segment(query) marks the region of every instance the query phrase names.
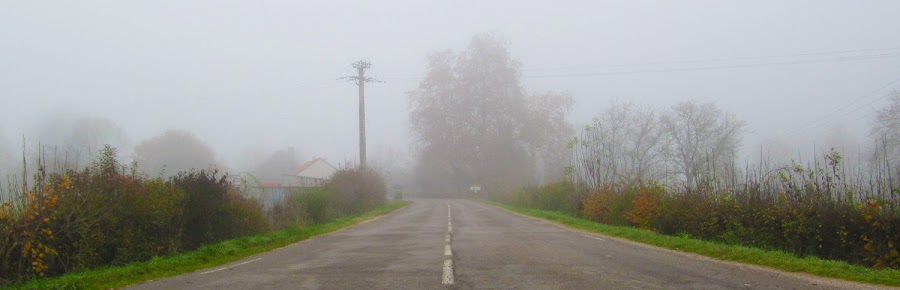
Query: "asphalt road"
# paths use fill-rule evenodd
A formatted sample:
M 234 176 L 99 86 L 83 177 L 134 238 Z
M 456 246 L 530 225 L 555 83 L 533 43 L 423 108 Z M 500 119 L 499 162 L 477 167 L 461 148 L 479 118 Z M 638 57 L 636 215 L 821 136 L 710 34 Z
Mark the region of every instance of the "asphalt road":
M 469 200 L 449 200 L 425 199 L 414 203 L 389 215 L 334 233 L 309 239 L 283 248 L 250 257 L 230 264 L 165 279 L 147 282 L 132 288 L 139 289 L 464 289 L 818 289 L 855 289 L 878 288 L 873 286 L 811 276 L 728 262 L 656 248 L 614 238 L 580 232 Z

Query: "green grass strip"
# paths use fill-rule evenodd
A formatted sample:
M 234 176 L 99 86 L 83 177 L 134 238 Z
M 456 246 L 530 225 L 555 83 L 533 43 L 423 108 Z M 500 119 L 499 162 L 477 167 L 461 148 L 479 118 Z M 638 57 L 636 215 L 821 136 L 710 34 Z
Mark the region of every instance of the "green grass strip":
M 16 285 L 11 289 L 101 289 L 118 288 L 143 282 L 149 280 L 173 276 L 219 265 L 239 260 L 245 257 L 283 247 L 314 236 L 329 233 L 393 211 L 408 205 L 409 201 L 391 203 L 362 214 L 338 218 L 323 224 L 317 224 L 299 228 L 295 228 L 264 234 L 239 238 L 203 246 L 199 249 L 168 257 L 157 257 L 145 262 L 139 262 L 117 267 L 107 267 L 76 272 L 57 277 L 44 279 L 37 279 L 23 285 Z
M 625 239 L 669 249 L 703 255 L 717 259 L 759 265 L 792 272 L 802 272 L 820 276 L 881 285 L 900 286 L 900 270 L 891 269 L 879 270 L 862 266 L 852 265 L 842 261 L 825 260 L 817 257 L 798 257 L 792 254 L 780 251 L 766 250 L 738 245 L 731 245 L 685 237 L 663 235 L 652 231 L 624 226 L 614 226 L 591 221 L 565 213 L 527 208 L 523 208 L 489 201 L 481 201 L 513 212 L 551 221 L 568 227 Z

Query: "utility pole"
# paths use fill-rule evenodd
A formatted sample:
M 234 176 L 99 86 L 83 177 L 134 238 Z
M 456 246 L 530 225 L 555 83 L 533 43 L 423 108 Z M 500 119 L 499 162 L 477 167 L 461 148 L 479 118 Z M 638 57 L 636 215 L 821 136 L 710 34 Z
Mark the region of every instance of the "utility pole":
M 371 62 L 361 60 L 353 63 L 353 67 L 357 69 L 358 73 L 356 76 L 350 76 L 342 77 L 341 79 L 351 80 L 355 81 L 358 86 L 359 100 L 359 148 L 360 168 L 366 168 L 366 145 L 365 122 L 365 102 L 364 97 L 365 83 L 370 82 L 375 82 L 376 80 L 365 77 L 365 71 L 371 67 Z

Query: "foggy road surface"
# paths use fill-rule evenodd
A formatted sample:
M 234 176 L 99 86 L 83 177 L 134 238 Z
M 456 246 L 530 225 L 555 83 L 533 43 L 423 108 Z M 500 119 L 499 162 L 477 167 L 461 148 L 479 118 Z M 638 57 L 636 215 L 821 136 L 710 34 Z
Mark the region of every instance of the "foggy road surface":
M 876 286 L 781 272 L 760 267 L 718 261 L 694 255 L 665 250 L 613 238 L 566 229 L 551 223 L 507 212 L 495 207 L 468 200 L 424 199 L 388 215 L 332 234 L 316 237 L 279 249 L 250 257 L 225 265 L 137 285 L 135 289 L 306 289 L 311 288 L 344 289 L 652 289 L 863 289 Z

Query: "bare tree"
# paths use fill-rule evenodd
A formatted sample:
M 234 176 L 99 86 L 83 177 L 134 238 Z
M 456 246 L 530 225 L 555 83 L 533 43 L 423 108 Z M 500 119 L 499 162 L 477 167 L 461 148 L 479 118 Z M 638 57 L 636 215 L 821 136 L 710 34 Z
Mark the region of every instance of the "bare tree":
M 742 136 L 745 131 L 745 122 L 737 119 L 734 115 L 724 113 L 713 103 L 699 103 L 695 101 L 686 101 L 674 105 L 671 110 L 661 118 L 662 127 L 668 138 L 667 146 L 664 153 L 668 160 L 674 167 L 674 172 L 682 175 L 685 179 L 687 186 L 693 187 L 705 180 L 698 177 L 719 178 L 732 178 L 735 170 L 733 165 Z
M 534 176 L 533 165 L 537 160 L 556 160 L 549 152 L 562 149 L 567 136 L 561 140 L 560 136 L 571 135 L 571 126 L 564 121 L 573 100 L 567 94 L 551 93 L 528 96 L 520 83 L 522 65 L 510 56 L 508 44 L 497 35 L 485 34 L 474 37 L 466 51 L 457 53 L 450 50 L 430 55 L 426 76 L 416 89 L 410 92 L 411 129 L 419 144 L 419 162 L 435 162 L 440 164 L 419 164 L 421 168 L 431 168 L 426 172 L 442 173 L 454 181 L 454 190 L 459 192 L 474 182 L 488 188 L 502 185 L 516 186 L 533 181 Z
M 620 103 L 614 99 L 607 108 L 587 126 L 582 131 L 581 136 L 574 145 L 575 161 L 575 168 L 580 178 L 592 186 L 615 182 L 636 183 L 654 181 L 662 175 L 658 165 L 662 162 L 660 156 L 665 140 L 661 131 L 661 125 L 657 113 L 649 107 L 641 108 L 630 102 Z
M 96 117 L 87 117 L 76 120 L 73 124 L 71 131 L 66 141 L 66 150 L 74 155 L 75 166 L 88 165 L 98 154 L 105 144 L 120 149 L 128 145 L 128 141 L 124 130 L 109 119 Z
M 876 152 L 876 159 L 881 159 L 886 160 L 895 165 L 900 164 L 900 91 L 894 91 L 890 97 L 887 105 L 876 112 L 875 119 L 870 133 L 874 137 L 879 148 Z
M 5 178 L 6 174 L 11 174 L 14 167 L 13 162 L 13 152 L 10 146 L 2 128 L 0 128 L 0 178 Z
M 194 169 L 206 169 L 216 166 L 215 158 L 210 146 L 188 131 L 178 130 L 168 130 L 159 136 L 140 142 L 134 149 L 134 159 L 142 171 L 152 175 L 172 176 L 181 171 L 188 171 Z

